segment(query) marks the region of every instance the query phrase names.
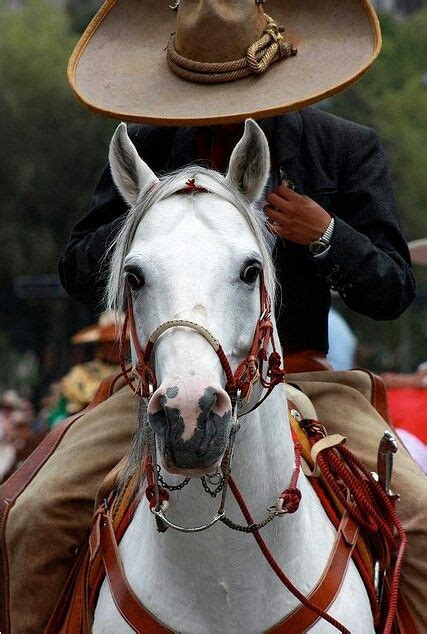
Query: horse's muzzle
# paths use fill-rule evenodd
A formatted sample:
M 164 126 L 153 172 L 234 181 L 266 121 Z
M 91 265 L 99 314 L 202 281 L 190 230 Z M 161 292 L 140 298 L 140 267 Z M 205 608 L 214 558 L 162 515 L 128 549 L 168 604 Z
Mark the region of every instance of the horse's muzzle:
M 148 409 L 149 423 L 156 435 L 158 448 L 165 468 L 173 473 L 182 473 L 195 477 L 212 471 L 220 462 L 228 443 L 231 425 L 231 402 L 229 396 L 221 387 L 210 385 L 205 379 L 192 377 L 186 380 L 178 379 L 163 381 L 150 400 Z

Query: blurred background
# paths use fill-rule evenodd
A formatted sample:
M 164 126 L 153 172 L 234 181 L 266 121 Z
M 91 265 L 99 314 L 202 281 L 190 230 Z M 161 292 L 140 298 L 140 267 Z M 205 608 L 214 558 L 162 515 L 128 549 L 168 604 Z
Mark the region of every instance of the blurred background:
M 36 420 L 57 381 L 73 366 L 93 358 L 93 347 L 72 345 L 69 338 L 83 327 L 97 321 L 97 315 L 66 296 L 59 284 L 56 271 L 57 261 L 72 226 L 87 211 L 94 186 L 106 159 L 108 143 L 116 123 L 93 114 L 78 103 L 67 84 L 65 71 L 69 55 L 82 31 L 100 3 L 88 0 L 5 0 L 3 4 L 2 37 L 3 78 L 2 105 L 4 139 L 1 169 L 3 188 L 0 349 L 0 394 L 12 390 L 31 420 Z M 352 88 L 319 105 L 331 112 L 375 128 L 384 142 L 393 178 L 401 222 L 408 241 L 427 237 L 427 121 L 427 11 L 422 0 L 384 0 L 376 3 L 382 26 L 384 42 L 381 54 L 373 69 Z M 413 373 L 427 358 L 427 267 L 414 265 L 418 288 L 417 299 L 404 315 L 394 322 L 376 322 L 351 312 L 335 297 L 334 304 L 354 333 L 356 344 L 355 364 L 379 372 Z M 46 417 L 39 417 L 39 432 L 46 428 Z

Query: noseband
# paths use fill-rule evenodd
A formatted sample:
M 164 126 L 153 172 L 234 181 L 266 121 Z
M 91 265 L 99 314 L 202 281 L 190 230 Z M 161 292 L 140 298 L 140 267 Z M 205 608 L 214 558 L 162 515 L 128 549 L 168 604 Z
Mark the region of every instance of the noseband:
M 134 392 L 145 398 L 150 398 L 157 385 L 155 373 L 151 362 L 151 358 L 155 344 L 162 334 L 171 328 L 182 327 L 192 329 L 205 338 L 215 351 L 219 359 L 227 380 L 225 389 L 234 404 L 238 396 L 246 402 L 250 401 L 253 386 L 259 381 L 267 391 L 265 398 L 277 384 L 284 382 L 286 372 L 281 368 L 282 362 L 281 356 L 276 350 L 271 319 L 271 302 L 266 289 L 262 270 L 259 278 L 260 290 L 260 314 L 248 354 L 233 373 L 227 357 L 218 339 L 205 327 L 193 321 L 177 319 L 164 322 L 156 328 L 148 339 L 145 349 L 141 346 L 135 321 L 131 290 L 128 284 L 126 289 L 127 301 L 127 308 L 125 320 L 121 331 L 120 348 L 120 359 L 122 370 L 128 384 Z M 133 379 L 137 379 L 136 387 L 126 368 L 125 357 L 126 334 L 129 323 L 132 342 L 136 353 L 137 361 L 132 369 Z M 264 378 L 264 364 L 268 359 L 268 369 Z M 273 351 L 268 355 L 270 345 Z M 252 409 L 260 405 L 260 400 Z

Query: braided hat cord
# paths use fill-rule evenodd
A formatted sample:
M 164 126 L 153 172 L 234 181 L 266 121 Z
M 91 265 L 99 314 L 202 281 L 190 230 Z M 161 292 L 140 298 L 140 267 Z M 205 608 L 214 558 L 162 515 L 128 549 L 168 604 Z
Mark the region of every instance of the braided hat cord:
M 267 16 L 267 24 L 260 38 L 247 49 L 246 56 L 238 59 L 226 62 L 200 62 L 184 57 L 175 50 L 175 34 L 171 35 L 167 48 L 167 58 L 169 66 L 174 73 L 183 79 L 200 83 L 218 83 L 236 80 L 254 74 L 259 75 L 265 72 L 274 62 L 297 54 L 297 49 L 288 41 L 284 40 L 283 35 L 284 27 L 277 25 L 271 17 Z

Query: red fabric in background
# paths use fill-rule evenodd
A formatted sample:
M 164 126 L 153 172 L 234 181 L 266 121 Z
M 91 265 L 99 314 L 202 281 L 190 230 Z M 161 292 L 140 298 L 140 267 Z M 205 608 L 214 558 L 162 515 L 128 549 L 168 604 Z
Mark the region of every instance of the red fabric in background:
M 395 427 L 404 429 L 420 439 L 423 443 L 427 444 L 427 389 L 405 388 L 389 388 L 388 393 L 391 419 Z

